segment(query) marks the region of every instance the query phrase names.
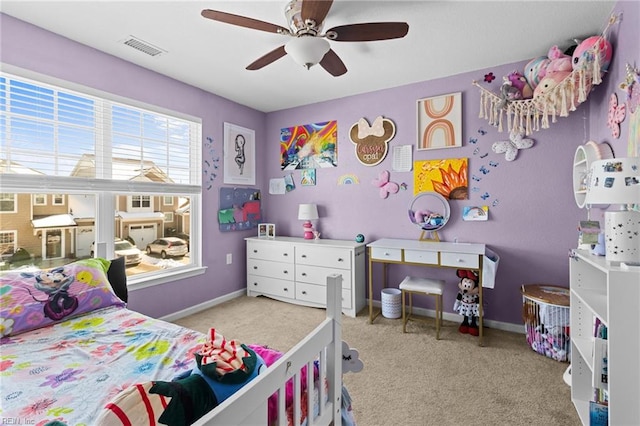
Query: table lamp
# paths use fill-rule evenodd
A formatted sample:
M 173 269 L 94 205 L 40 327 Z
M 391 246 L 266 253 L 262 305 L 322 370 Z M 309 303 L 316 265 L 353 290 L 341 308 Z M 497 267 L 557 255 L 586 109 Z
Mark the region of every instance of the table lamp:
M 607 262 L 640 263 L 640 211 L 636 210 L 640 207 L 640 158 L 634 158 L 616 158 L 594 161 L 590 166 L 585 204 L 590 205 L 617 205 L 618 210 L 606 210 L 605 215 L 605 254 Z
M 311 220 L 318 220 L 318 212 L 316 204 L 300 204 L 298 212 L 298 219 L 305 221 L 303 225 L 305 239 L 314 239 L 313 226 Z

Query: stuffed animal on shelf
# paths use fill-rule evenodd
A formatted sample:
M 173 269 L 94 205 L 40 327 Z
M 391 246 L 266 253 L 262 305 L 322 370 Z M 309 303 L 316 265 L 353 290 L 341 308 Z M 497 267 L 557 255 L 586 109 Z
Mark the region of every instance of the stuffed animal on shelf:
M 456 274 L 460 279 L 458 285 L 459 291 L 453 309 L 464 318 L 458 330 L 461 333 L 475 336 L 479 336 L 479 329 L 477 323 L 477 318 L 479 315 L 479 299 L 478 276 L 474 271 L 459 269 Z
M 518 99 L 530 99 L 533 95 L 533 90 L 532 88 L 523 74 L 517 71 L 513 71 L 507 75 L 507 79 L 511 82 L 511 85 L 517 89 L 518 93 Z
M 557 45 L 553 45 L 550 49 L 548 53 L 548 57 L 550 61 L 546 68 L 545 77 L 547 77 L 556 72 L 570 73 L 573 69 L 572 56 L 567 55 L 563 51 L 559 49 Z

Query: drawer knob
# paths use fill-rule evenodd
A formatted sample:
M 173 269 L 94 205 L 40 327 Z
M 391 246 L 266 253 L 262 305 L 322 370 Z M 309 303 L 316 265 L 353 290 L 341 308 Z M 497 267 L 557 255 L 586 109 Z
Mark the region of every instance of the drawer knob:
M 254 281 L 253 285 L 256 286 L 259 284 L 255 282 Z
M 308 293 L 306 291 L 302 291 L 302 294 L 305 295 Z
M 457 262 L 462 263 L 463 261 L 463 259 L 459 258 L 458 257 Z
M 390 253 L 386 252 L 383 254 L 386 256 L 390 256 Z
M 342 262 L 345 260 L 342 258 L 338 258 L 338 262 Z
M 259 252 L 255 249 L 252 251 L 255 253 Z
M 256 270 L 259 268 L 257 266 L 253 266 L 253 269 Z
M 288 256 L 288 253 L 283 253 L 283 256 L 286 256 L 284 257 Z
M 288 274 L 288 271 L 286 270 L 283 271 L 284 274 Z
M 306 277 L 307 275 L 307 274 L 303 272 L 301 275 Z
M 287 292 L 288 292 L 288 288 L 284 288 L 284 291 Z
M 304 254 L 301 255 L 302 258 L 306 258 L 307 256 Z

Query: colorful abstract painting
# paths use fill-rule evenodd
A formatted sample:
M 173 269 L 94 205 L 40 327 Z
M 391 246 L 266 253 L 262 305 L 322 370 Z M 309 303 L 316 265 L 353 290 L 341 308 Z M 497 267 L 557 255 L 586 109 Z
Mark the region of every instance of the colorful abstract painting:
M 443 148 L 462 147 L 461 111 L 462 109 L 461 92 L 449 94 L 421 99 L 417 101 L 417 117 L 418 131 L 417 150 L 423 150 Z
M 468 158 L 453 158 L 451 159 L 442 159 L 418 161 L 414 162 L 414 195 L 427 191 L 434 191 L 449 199 L 468 199 Z
M 337 120 L 327 122 L 302 125 L 281 129 L 280 143 L 281 157 L 281 170 L 311 169 L 337 167 Z

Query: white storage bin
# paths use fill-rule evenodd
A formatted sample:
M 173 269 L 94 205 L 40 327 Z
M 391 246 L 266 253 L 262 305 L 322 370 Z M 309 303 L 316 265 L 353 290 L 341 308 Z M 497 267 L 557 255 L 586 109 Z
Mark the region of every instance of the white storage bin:
M 396 288 L 384 288 L 381 293 L 381 297 L 382 315 L 386 318 L 395 319 L 400 318 L 402 314 L 401 309 L 401 290 Z

